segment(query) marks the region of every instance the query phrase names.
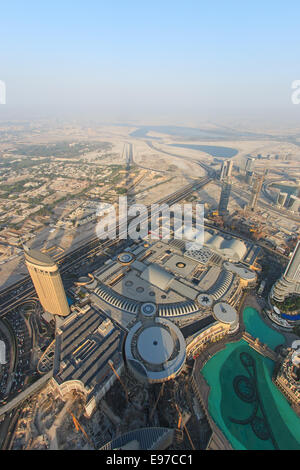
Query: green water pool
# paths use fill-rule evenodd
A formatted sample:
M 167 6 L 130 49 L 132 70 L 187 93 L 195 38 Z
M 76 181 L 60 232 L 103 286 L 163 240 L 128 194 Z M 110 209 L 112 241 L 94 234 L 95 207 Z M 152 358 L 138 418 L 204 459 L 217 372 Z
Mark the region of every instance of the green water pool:
M 246 307 L 243 312 L 243 318 L 245 326 L 246 331 L 250 334 L 255 338 L 259 338 L 261 342 L 267 344 L 270 348 L 274 350 L 277 345 L 285 343 L 285 339 L 283 335 L 267 326 L 267 325 L 261 318 L 259 314 L 255 309 L 250 307 Z
M 251 348 L 246 341 L 242 340 L 238 342 L 229 344 L 206 363 L 202 370 L 202 374 L 211 388 L 208 403 L 209 413 L 230 442 L 234 449 L 264 450 L 271 449 L 300 449 L 300 420 L 285 398 L 272 382 L 272 375 L 274 364 L 270 359 L 264 357 Z M 258 312 L 253 309 L 246 308 L 243 314 L 247 331 L 273 348 L 284 342 L 284 337 L 279 333 L 270 329 L 260 318 Z

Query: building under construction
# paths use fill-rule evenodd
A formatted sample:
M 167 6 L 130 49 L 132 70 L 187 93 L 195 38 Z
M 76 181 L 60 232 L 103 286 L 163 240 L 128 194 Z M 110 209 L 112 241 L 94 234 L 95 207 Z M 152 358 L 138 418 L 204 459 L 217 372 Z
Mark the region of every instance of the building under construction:
M 259 196 L 261 191 L 265 176 L 266 172 L 266 169 L 263 174 L 258 177 L 254 183 L 251 198 L 249 204 L 249 206 L 248 206 L 251 211 L 255 211 Z

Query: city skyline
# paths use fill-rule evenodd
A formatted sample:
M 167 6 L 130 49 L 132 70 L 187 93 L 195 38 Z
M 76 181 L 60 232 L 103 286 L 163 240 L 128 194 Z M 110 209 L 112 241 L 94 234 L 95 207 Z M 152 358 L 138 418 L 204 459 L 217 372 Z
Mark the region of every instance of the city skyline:
M 300 140 L 299 1 L 282 1 L 192 0 L 182 1 L 93 0 L 13 1 L 2 5 L 0 24 L 0 401 L 0 450 L 41 450 L 95 451 L 101 465 L 121 464 L 139 468 L 146 464 L 194 465 L 213 454 L 204 450 L 300 450 Z

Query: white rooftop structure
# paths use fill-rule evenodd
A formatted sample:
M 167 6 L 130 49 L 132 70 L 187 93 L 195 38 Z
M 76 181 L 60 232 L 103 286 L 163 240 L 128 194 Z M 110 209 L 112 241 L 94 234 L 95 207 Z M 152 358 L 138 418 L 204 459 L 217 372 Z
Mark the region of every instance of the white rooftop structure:
M 156 264 L 150 264 L 141 274 L 141 278 L 147 281 L 162 290 L 167 290 L 168 287 L 174 276 Z
M 144 360 L 150 364 L 160 364 L 166 362 L 170 357 L 174 349 L 174 342 L 170 333 L 166 330 L 157 325 L 152 327 L 146 328 L 140 335 L 138 339 L 137 344 L 138 351 L 141 356 Z
M 229 271 L 234 273 L 238 275 L 241 279 L 248 281 L 255 281 L 256 279 L 256 273 L 253 271 L 243 266 L 237 265 L 233 263 L 229 262 L 224 262 L 223 267 Z
M 228 259 L 235 261 L 240 261 L 245 255 L 247 251 L 246 245 L 242 241 L 235 238 L 226 238 L 218 234 L 211 235 L 211 234 L 205 231 L 205 246 L 209 247 L 213 251 L 214 251 Z
M 300 340 L 296 340 L 291 344 L 291 348 L 296 350 L 299 349 L 300 351 Z
M 211 233 L 207 230 L 197 230 L 190 227 L 184 233 L 184 238 L 189 241 L 195 242 L 198 246 L 198 248 L 195 244 L 195 248 L 200 249 L 202 242 L 204 246 L 205 246 L 229 260 L 236 261 L 241 261 L 247 252 L 247 248 L 243 241 L 233 237 L 227 236 L 229 235 L 224 236 L 220 233 Z M 178 237 L 180 234 L 178 231 Z
M 117 258 L 118 260 L 121 264 L 130 264 L 134 259 L 134 255 L 132 253 L 128 252 L 125 251 L 125 252 L 120 253 Z
M 125 356 L 128 367 L 139 380 L 149 383 L 158 383 L 170 380 L 179 374 L 185 362 L 186 352 L 186 346 L 184 338 L 179 328 L 172 322 L 166 319 L 156 317 L 150 324 L 144 324 L 140 320 L 130 329 L 125 342 Z
M 300 365 L 300 350 L 296 350 L 292 355 L 292 361 L 295 366 L 299 367 Z
M 192 259 L 195 260 L 204 265 L 207 264 L 213 255 L 213 253 L 210 249 L 206 247 L 198 248 L 198 249 L 192 246 L 187 250 L 185 251 L 184 256 Z
M 219 302 L 214 305 L 213 309 L 213 313 L 215 318 L 222 323 L 229 324 L 230 324 L 230 330 L 235 330 L 238 324 L 238 315 L 236 309 L 227 303 L 225 302 Z
M 144 302 L 141 307 L 141 311 L 142 315 L 146 317 L 150 317 L 154 315 L 156 315 L 155 314 L 157 310 L 156 304 L 154 303 L 148 302 Z

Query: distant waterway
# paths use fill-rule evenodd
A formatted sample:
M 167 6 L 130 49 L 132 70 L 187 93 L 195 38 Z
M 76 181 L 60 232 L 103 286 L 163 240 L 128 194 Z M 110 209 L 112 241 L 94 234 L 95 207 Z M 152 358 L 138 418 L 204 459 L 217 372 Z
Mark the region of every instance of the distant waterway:
M 153 132 L 170 135 L 176 137 L 182 137 L 186 139 L 206 139 L 204 140 L 226 139 L 236 137 L 236 133 L 231 131 L 218 129 L 201 129 L 185 127 L 177 126 L 140 126 L 130 134 L 132 137 L 136 137 L 141 138 L 148 137 L 148 133 Z M 159 140 L 160 138 L 151 136 L 151 139 Z
M 143 125 L 134 130 L 130 135 L 136 138 L 144 138 L 148 137 L 148 133 L 153 132 L 170 135 L 176 137 L 182 137 L 188 140 L 233 140 L 246 137 L 256 139 L 256 138 L 267 137 L 272 138 L 272 136 L 253 133 L 254 132 L 240 131 L 228 128 L 220 127 L 205 129 L 181 126 L 169 125 Z M 151 139 L 159 139 L 159 137 L 151 137 Z M 132 124 L 122 124 L 128 126 L 132 126 Z
M 214 157 L 223 158 L 231 158 L 238 154 L 238 150 L 233 148 L 220 146 L 201 145 L 191 144 L 170 144 L 170 146 L 195 150 L 201 151 L 206 153 Z

